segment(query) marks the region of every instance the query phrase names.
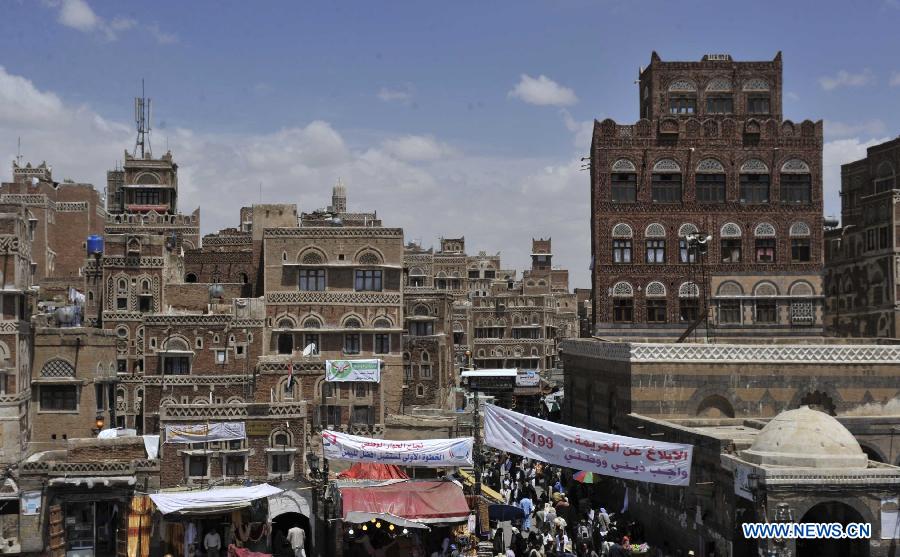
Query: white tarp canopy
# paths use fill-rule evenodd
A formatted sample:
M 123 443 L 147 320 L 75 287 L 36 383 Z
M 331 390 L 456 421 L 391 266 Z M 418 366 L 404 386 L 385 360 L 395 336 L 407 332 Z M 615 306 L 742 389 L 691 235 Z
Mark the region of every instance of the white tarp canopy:
M 264 498 L 283 492 L 278 488 L 264 483 L 259 485 L 248 487 L 230 488 L 150 494 L 150 497 L 161 513 L 166 514 L 177 512 L 205 512 L 226 511 L 243 506 L 256 499 Z
M 461 377 L 465 378 L 470 377 L 515 377 L 519 374 L 517 369 L 479 369 L 477 370 L 466 370 L 462 372 Z

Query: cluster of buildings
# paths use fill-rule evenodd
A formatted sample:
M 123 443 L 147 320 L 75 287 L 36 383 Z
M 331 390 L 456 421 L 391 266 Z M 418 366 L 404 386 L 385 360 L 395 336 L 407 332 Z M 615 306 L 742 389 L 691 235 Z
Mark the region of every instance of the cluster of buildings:
M 206 235 L 200 233 L 200 211 L 178 212 L 178 166 L 170 152 L 155 159 L 141 141 L 108 176 L 103 195 L 88 184 L 55 181 L 48 165 L 13 164 L 13 180 L 0 186 L 0 449 L 0 552 L 132 554 L 127 533 L 136 497 L 148 493 L 266 482 L 285 488 L 267 520 L 282 529 L 300 525 L 315 539 L 321 479 L 321 429 L 399 439 L 455 436 L 462 430 L 455 411 L 465 406 L 460 369 L 496 370 L 499 381 L 513 369 L 533 371 L 540 381 L 505 383 L 505 404 L 532 412 L 554 377 L 564 377 L 563 421 L 574 426 L 695 446 L 690 486 L 684 489 L 625 481 L 611 483 L 650 531 L 651 543 L 702 556 L 757 555 L 760 550 L 802 556 L 893 555 L 900 537 L 897 492 L 900 481 L 900 312 L 900 219 L 897 171 L 900 166 L 900 139 L 869 148 L 867 158 L 841 167 L 841 221 L 823 218 L 823 122 L 784 120 L 782 109 L 782 60 L 737 62 L 727 55 L 708 55 L 698 62 L 667 62 L 654 53 L 638 79 L 640 119 L 635 123 L 595 122 L 590 158 L 592 288 L 570 291 L 568 271 L 555 267 L 550 239 L 532 239 L 531 267 L 520 272 L 504 267 L 499 254 L 467 254 L 464 238 L 441 238 L 437 249 L 405 241 L 402 229 L 385 226 L 375 212 L 350 212 L 346 186 L 336 184 L 329 207 L 305 212 L 291 203 L 241 207 L 237 226 Z M 742 537 L 741 523 L 791 520 L 872 523 L 871 540 L 758 542 Z M 351 360 L 378 361 L 380 382 L 327 382 L 326 364 Z M 154 526 L 155 549 L 178 547 L 180 523 Z M 219 441 L 169 443 L 199 429 L 230 432 Z
M 895 555 L 900 534 L 897 493 L 900 479 L 900 383 L 900 344 L 896 322 L 900 304 L 900 232 L 897 209 L 900 139 L 869 148 L 867 158 L 841 166 L 841 220 L 823 218 L 823 122 L 782 118 L 782 54 L 770 61 L 739 62 L 726 55 L 708 55 L 698 62 L 664 61 L 655 52 L 638 77 L 640 119 L 635 123 L 595 122 L 591 151 L 592 339 L 570 339 L 561 346 L 565 381 L 564 420 L 571 425 L 643 438 L 689 444 L 695 447 L 690 488 L 674 488 L 627 480 L 613 486 L 646 528 L 652 545 L 667 546 L 673 554 L 710 556 L 792 555 Z M 871 540 L 747 540 L 741 530 L 743 522 L 786 522 L 871 523 Z
M 442 239 L 438 250 L 405 243 L 402 229 L 385 226 L 376 213 L 350 212 L 346 186 L 337 183 L 329 207 L 302 213 L 295 204 L 266 204 L 240 208 L 238 226 L 200 237 L 200 209 L 186 215 L 178 211 L 178 166 L 170 152 L 156 158 L 139 144 L 119 168 L 108 172 L 105 195 L 88 184 L 55 181 L 50 166 L 13 163 L 13 180 L 0 186 L 0 245 L 3 255 L 0 300 L 0 456 L 5 482 L 0 489 L 0 552 L 40 553 L 45 550 L 109 556 L 124 548 L 131 499 L 139 494 L 265 482 L 285 488 L 292 495 L 280 504 L 282 526 L 300 525 L 314 536 L 318 500 L 308 488 L 321 479 L 320 432 L 324 428 L 380 438 L 394 426 L 396 436 L 445 436 L 457 430 L 455 411 L 460 405 L 459 369 L 470 364 L 528 369 L 546 375 L 557 366 L 559 341 L 579 333 L 576 296 L 569 292 L 567 271 L 552 267 L 551 240 L 533 240 L 532 267 L 521 274 L 501 266 L 500 255 L 466 255 L 464 238 Z M 377 360 L 381 382 L 324 382 L 326 361 Z M 166 432 L 200 427 L 239 433 L 225 441 L 176 444 L 166 442 Z M 165 545 L 168 525 L 163 524 L 151 543 Z M 144 440 L 162 433 L 163 442 L 157 446 Z

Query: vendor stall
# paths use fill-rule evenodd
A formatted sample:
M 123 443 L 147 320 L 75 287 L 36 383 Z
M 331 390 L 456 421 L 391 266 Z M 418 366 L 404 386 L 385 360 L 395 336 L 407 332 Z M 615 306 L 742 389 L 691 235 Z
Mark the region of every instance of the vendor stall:
M 436 549 L 441 549 L 445 539 L 449 542 L 455 538 L 451 528 L 468 522 L 471 513 L 461 487 L 456 482 L 436 480 L 395 480 L 382 482 L 368 482 L 364 485 L 357 485 L 340 482 L 336 484 L 339 497 L 344 536 L 343 554 L 347 556 L 367 555 L 370 549 L 383 550 L 387 556 L 429 555 Z

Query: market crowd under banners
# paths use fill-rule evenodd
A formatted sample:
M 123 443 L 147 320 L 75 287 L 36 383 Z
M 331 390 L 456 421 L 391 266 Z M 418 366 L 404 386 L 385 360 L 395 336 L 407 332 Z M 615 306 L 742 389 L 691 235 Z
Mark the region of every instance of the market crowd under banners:
M 326 360 L 326 381 L 331 382 L 380 382 L 380 372 L 381 360 L 377 359 L 364 359 L 360 360 Z
M 626 479 L 678 486 L 689 485 L 693 445 L 667 443 L 603 433 L 560 424 L 536 418 L 491 405 L 486 405 L 484 422 L 485 444 L 498 449 L 561 466 Z
M 325 457 L 329 459 L 359 462 L 370 462 L 422 467 L 449 467 L 460 466 L 464 467 L 473 465 L 473 437 L 459 438 L 401 441 L 383 440 L 351 435 L 325 429 L 322 434 Z

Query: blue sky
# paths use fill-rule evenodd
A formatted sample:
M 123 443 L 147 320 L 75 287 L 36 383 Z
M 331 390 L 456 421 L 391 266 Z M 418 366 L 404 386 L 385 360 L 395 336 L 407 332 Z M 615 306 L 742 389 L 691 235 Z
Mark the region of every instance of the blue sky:
M 106 171 L 132 143 L 132 100 L 144 78 L 155 106 L 153 144 L 159 154 L 167 143 L 182 166 L 183 211 L 202 203 L 204 232 L 236 224 L 238 205 L 262 200 L 296 202 L 304 211 L 324 205 L 337 177 L 349 184 L 351 209 L 377 209 L 387 224 L 405 227 L 408 237 L 430 245 L 440 236 L 466 235 L 469 251 L 501 251 L 509 266 L 525 267 L 531 237 L 553 236 L 557 264 L 571 268 L 574 286 L 589 286 L 588 176 L 578 170 L 578 158 L 586 153 L 592 118 L 635 121 L 638 108 L 634 79 L 654 49 L 665 59 L 698 60 L 705 52 L 728 53 L 738 59 L 768 59 L 783 50 L 786 118 L 826 119 L 826 212 L 836 213 L 839 164 L 863 156 L 865 146 L 900 134 L 900 33 L 900 0 L 861 2 L 622 2 L 318 2 L 168 2 L 134 3 L 91 0 L 5 2 L 0 31 L 0 156 L 12 159 L 20 135 L 25 158 L 53 163 L 56 176 L 102 185 Z

